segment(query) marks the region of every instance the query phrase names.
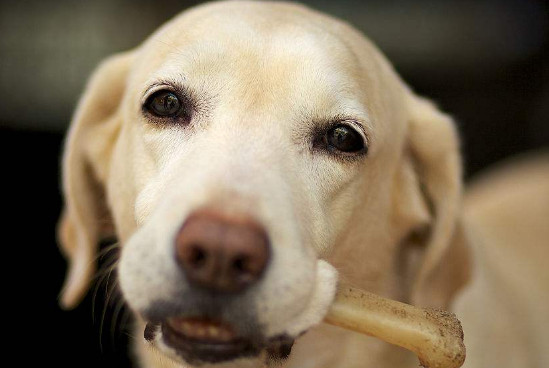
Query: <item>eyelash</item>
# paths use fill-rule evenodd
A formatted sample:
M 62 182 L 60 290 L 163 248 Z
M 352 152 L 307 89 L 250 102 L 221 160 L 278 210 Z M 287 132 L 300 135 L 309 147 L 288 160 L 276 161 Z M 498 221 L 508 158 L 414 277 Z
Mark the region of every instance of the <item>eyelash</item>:
M 149 90 L 143 100 L 141 107 L 142 113 L 155 123 L 160 124 L 185 124 L 189 123 L 195 110 L 196 110 L 194 101 L 191 97 L 189 92 L 185 90 L 172 87 L 171 85 L 159 84 L 150 87 Z M 176 96 L 180 105 L 179 109 L 175 115 L 171 116 L 163 116 L 154 113 L 149 107 L 155 97 L 156 96 L 163 93 L 170 93 Z
M 367 136 L 364 136 L 364 132 L 359 128 L 355 127 L 355 124 L 351 123 L 352 119 L 334 119 L 329 123 L 317 129 L 313 134 L 313 138 L 312 149 L 315 151 L 331 155 L 336 158 L 341 159 L 346 161 L 359 159 L 359 158 L 367 155 L 370 145 Z M 343 151 L 334 146 L 330 146 L 329 142 L 327 141 L 329 133 L 339 127 L 343 127 L 347 128 L 356 134 L 362 142 L 361 141 L 363 147 L 354 151 L 349 152 Z

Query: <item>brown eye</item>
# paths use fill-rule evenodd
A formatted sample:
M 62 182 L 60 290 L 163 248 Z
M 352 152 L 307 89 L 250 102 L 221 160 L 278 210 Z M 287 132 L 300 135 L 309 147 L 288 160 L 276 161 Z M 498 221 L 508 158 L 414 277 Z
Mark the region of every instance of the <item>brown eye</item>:
M 178 97 L 172 92 L 163 90 L 164 91 L 159 91 L 150 96 L 145 104 L 145 108 L 151 113 L 157 116 L 162 117 L 172 117 L 177 116 L 181 108 L 181 103 Z
M 339 124 L 329 130 L 326 134 L 325 139 L 328 149 L 348 153 L 366 153 L 367 148 L 361 135 L 354 129 L 347 125 Z

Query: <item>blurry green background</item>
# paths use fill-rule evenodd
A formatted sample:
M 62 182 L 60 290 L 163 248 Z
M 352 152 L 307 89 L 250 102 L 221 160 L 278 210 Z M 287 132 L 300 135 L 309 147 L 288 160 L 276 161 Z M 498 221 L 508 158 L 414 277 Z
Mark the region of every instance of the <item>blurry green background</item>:
M 366 33 L 386 54 L 406 80 L 420 92 L 432 98 L 458 119 L 463 134 L 469 172 L 514 152 L 549 143 L 549 126 L 545 117 L 549 108 L 548 43 L 548 9 L 545 2 L 532 0 L 469 0 L 461 1 L 427 0 L 405 1 L 309 0 L 304 3 L 347 20 Z M 76 1 L 15 0 L 0 2 L 0 128 L 61 132 L 66 128 L 76 101 L 90 72 L 99 61 L 110 54 L 135 47 L 164 21 L 197 2 L 169 0 L 116 0 Z
M 135 47 L 164 21 L 197 2 L 169 0 L 100 0 L 90 1 L 2 0 L 0 4 L 0 154 L 2 158 L 2 200 L 8 219 L 4 240 L 8 277 L 7 288 L 8 324 L 12 342 L 26 352 L 18 355 L 19 363 L 26 366 L 53 362 L 56 367 L 95 366 L 119 368 L 129 366 L 126 345 L 132 335 L 102 302 L 105 297 L 104 285 L 99 287 L 96 305 L 93 312 L 91 295 L 75 312 L 61 312 L 56 300 L 65 269 L 64 261 L 57 250 L 54 230 L 61 206 L 58 183 L 60 146 L 76 102 L 90 73 L 100 60 L 113 53 Z M 549 145 L 549 8 L 544 0 L 467 0 L 463 1 L 429 0 L 403 1 L 311 0 L 304 3 L 347 20 L 366 33 L 390 59 L 406 81 L 420 93 L 433 99 L 456 118 L 462 134 L 467 176 L 471 175 L 490 164 L 508 156 Z

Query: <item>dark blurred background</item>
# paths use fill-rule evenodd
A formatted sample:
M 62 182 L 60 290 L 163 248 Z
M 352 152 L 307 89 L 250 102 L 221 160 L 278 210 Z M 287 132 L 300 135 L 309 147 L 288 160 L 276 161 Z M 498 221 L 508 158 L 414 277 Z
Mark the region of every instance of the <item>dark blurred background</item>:
M 109 307 L 103 315 L 106 279 L 99 287 L 94 309 L 91 295 L 75 311 L 63 312 L 57 306 L 57 295 L 62 283 L 65 264 L 56 247 L 55 226 L 61 207 L 59 188 L 59 169 L 60 147 L 74 107 L 89 74 L 97 63 L 107 55 L 134 47 L 162 23 L 180 11 L 198 2 L 169 0 L 105 0 L 85 1 L 5 0 L 0 2 L 0 142 L 3 171 L 3 197 L 7 199 L 7 238 L 4 245 L 7 290 L 4 294 L 4 306 L 16 313 L 7 313 L 14 349 L 23 347 L 26 352 L 17 359 L 26 367 L 31 362 L 54 363 L 56 367 L 82 366 L 129 367 L 126 349 L 132 333 L 123 328 L 124 319 Z M 431 98 L 455 117 L 462 135 L 467 178 L 494 162 L 522 152 L 549 146 L 549 40 L 549 6 L 542 0 L 477 0 L 462 1 L 428 0 L 404 1 L 312 0 L 305 3 L 336 16 L 346 19 L 362 30 L 381 48 L 404 78 L 416 91 Z

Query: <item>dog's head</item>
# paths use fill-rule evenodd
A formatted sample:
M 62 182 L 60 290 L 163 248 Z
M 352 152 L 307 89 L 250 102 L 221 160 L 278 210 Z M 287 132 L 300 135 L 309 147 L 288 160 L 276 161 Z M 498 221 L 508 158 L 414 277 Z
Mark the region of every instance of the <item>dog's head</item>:
M 60 226 L 61 244 L 71 263 L 61 303 L 73 307 L 86 291 L 93 272 L 98 240 L 113 231 L 123 247 L 118 271 L 122 293 L 153 346 L 174 359 L 192 363 L 219 362 L 260 355 L 284 356 L 292 339 L 322 319 L 334 295 L 336 274 L 328 259 L 348 281 L 382 294 L 442 307 L 465 278 L 460 269 L 442 261 L 463 254 L 450 240 L 455 232 L 460 192 L 460 167 L 456 135 L 450 119 L 406 87 L 374 46 L 350 26 L 301 6 L 281 3 L 221 2 L 195 8 L 170 21 L 136 50 L 109 58 L 95 71 L 79 104 L 68 135 L 63 165 L 66 206 Z

